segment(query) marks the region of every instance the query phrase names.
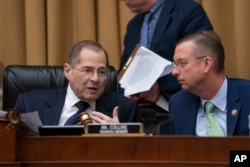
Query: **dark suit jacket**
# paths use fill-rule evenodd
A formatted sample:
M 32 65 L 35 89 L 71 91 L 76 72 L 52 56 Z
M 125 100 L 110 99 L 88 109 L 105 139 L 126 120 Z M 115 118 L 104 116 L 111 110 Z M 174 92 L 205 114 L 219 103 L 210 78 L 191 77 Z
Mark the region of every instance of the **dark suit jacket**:
M 195 32 L 199 30 L 212 30 L 212 26 L 205 12 L 201 6 L 197 3 L 190 0 L 165 0 L 160 16 L 155 28 L 151 43 L 150 49 L 158 54 L 163 57 L 171 61 L 173 60 L 174 51 L 176 42 L 186 35 Z M 143 14 L 138 14 L 128 23 L 127 30 L 124 41 L 124 51 L 121 59 L 120 66 L 120 70 L 122 66 L 123 67 L 134 48 L 140 41 L 140 32 L 143 20 Z M 170 96 L 176 92 L 181 89 L 176 80 L 172 75 L 168 75 L 158 80 L 161 90 L 166 98 L 169 99 Z M 122 89 L 119 90 L 122 92 Z
M 40 90 L 38 90 L 23 93 L 19 95 L 17 100 L 16 105 L 17 110 L 21 113 L 29 112 L 38 111 L 41 120 L 43 125 L 58 125 L 62 109 L 64 104 L 66 92 L 66 88 L 62 89 Z M 110 92 L 105 92 L 96 102 L 96 110 L 105 114 L 112 117 L 113 108 L 118 105 L 119 109 L 118 110 L 118 114 L 120 122 L 134 122 L 137 120 L 136 115 L 136 103 L 121 95 Z
M 228 78 L 227 104 L 227 136 L 240 135 L 249 135 L 248 122 L 248 116 L 250 113 L 250 81 L 245 80 L 241 79 L 236 79 Z M 172 133 L 179 135 L 195 135 L 196 121 L 198 109 L 200 102 L 200 98 L 188 92 L 184 91 L 180 91 L 174 95 L 170 98 L 169 107 L 170 113 L 175 115 L 175 118 L 171 125 Z M 162 127 L 161 130 L 163 133 L 167 131 L 167 127 Z M 233 115 L 231 111 L 235 109 L 237 110 L 237 114 Z

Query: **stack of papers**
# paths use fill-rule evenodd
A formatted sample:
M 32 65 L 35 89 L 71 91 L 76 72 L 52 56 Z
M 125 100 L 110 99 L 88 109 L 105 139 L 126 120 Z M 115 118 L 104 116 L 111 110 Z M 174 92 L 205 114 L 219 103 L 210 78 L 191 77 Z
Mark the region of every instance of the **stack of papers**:
M 159 78 L 172 72 L 172 62 L 165 59 L 148 49 L 142 46 L 138 45 L 134 50 L 127 62 L 118 76 L 119 83 L 120 83 L 122 88 L 124 88 L 124 95 L 127 96 L 146 91 L 150 90 L 150 89 L 157 80 Z M 162 95 L 159 100 L 162 103 L 167 103 L 166 99 Z

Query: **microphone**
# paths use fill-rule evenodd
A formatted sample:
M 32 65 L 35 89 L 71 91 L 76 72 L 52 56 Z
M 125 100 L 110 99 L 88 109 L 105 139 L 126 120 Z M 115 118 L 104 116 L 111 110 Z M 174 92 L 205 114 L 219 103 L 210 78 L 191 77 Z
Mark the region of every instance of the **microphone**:
M 155 118 L 156 114 L 156 111 L 152 109 L 146 108 L 141 108 L 137 110 L 138 114 L 139 121 L 145 122 L 146 121 L 155 121 L 156 119 L 155 120 L 156 116 Z
M 160 127 L 162 124 L 166 124 L 170 122 L 175 118 L 174 115 L 170 114 L 167 112 L 165 113 L 161 112 L 157 112 L 156 110 L 149 108 L 139 108 L 138 111 L 138 120 L 143 123 L 144 127 L 144 133 L 151 134 L 159 134 L 160 132 Z

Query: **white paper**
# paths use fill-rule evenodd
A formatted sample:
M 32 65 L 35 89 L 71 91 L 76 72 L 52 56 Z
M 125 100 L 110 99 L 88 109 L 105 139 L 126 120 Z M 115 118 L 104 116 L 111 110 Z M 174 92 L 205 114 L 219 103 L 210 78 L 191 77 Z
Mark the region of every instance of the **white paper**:
M 5 111 L 0 111 L 0 118 L 5 118 L 7 114 L 7 112 Z
M 168 101 L 166 99 L 162 94 L 157 101 L 156 104 L 157 105 L 163 109 L 167 111 L 169 111 L 168 105 Z
M 34 132 L 39 133 L 38 128 L 38 127 L 42 125 L 40 118 L 37 111 L 33 112 L 25 113 L 20 113 L 20 121 L 30 129 Z
M 147 91 L 151 88 L 158 78 L 159 78 L 172 72 L 172 63 L 169 61 L 165 59 L 148 49 L 142 46 L 140 46 L 137 51 L 135 56 L 119 83 L 121 84 L 121 87 L 125 90 L 124 94 L 128 96 L 134 94 L 142 92 Z

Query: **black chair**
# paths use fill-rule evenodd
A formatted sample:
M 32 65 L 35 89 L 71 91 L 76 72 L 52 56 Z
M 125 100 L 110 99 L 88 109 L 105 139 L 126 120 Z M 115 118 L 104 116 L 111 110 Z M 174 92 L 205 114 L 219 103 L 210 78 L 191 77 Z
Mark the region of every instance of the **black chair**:
M 3 97 L 2 110 L 8 110 L 14 107 L 19 93 L 20 93 L 32 90 L 39 89 L 62 88 L 67 86 L 68 80 L 64 77 L 63 66 L 36 66 L 16 65 L 11 65 L 6 67 L 4 72 L 3 79 Z M 110 91 L 117 92 L 117 74 L 115 68 L 110 65 L 108 75 L 107 84 L 104 91 Z

